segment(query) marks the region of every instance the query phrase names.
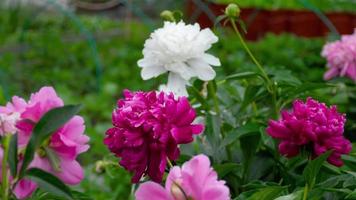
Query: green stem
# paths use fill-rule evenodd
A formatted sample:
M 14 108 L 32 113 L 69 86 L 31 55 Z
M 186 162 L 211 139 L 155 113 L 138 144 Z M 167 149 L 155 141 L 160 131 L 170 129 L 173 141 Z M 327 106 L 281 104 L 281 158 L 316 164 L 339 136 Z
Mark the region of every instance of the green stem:
M 7 166 L 7 162 L 8 158 L 10 141 L 11 137 L 11 134 L 6 134 L 3 139 L 3 151 L 4 151 L 2 163 L 2 200 L 8 200 L 9 194 L 9 182 Z
M 219 103 L 216 93 L 216 91 L 214 87 L 213 82 L 209 82 L 208 85 L 208 90 L 211 95 L 212 95 L 214 103 L 214 107 L 215 111 L 218 115 L 220 114 Z
M 169 168 L 173 168 L 173 165 L 167 156 L 167 162 L 169 166 Z
M 309 187 L 307 183 L 306 182 L 304 189 L 303 200 L 307 200 L 309 189 Z
M 273 82 L 268 76 L 266 72 L 262 66 L 257 60 L 254 56 L 241 35 L 236 25 L 235 19 L 231 18 L 230 17 L 230 21 L 234 30 L 243 46 L 246 51 L 252 60 L 259 70 L 262 76 L 265 80 L 267 85 L 267 91 L 271 94 L 272 98 L 272 103 L 273 109 L 272 107 L 273 113 L 273 118 L 277 118 L 279 114 L 279 109 L 277 105 L 277 91 L 275 86 Z
M 257 60 L 252 53 L 248 47 L 246 43 L 242 37 L 237 27 L 234 19 L 230 19 L 232 25 L 234 30 L 238 36 L 244 48 L 254 63 L 258 68 L 262 75 L 266 80 L 269 84 L 271 82 L 267 74 L 260 63 Z

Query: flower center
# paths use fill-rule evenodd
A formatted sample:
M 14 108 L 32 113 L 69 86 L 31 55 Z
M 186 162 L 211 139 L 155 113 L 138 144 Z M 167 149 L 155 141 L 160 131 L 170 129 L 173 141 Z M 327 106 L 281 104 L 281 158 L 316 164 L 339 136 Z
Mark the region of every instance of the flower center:
M 174 181 L 172 184 L 171 189 L 171 193 L 174 198 L 174 200 L 195 200 L 191 197 L 187 196 L 187 195 L 184 191 L 182 187 L 178 183 Z

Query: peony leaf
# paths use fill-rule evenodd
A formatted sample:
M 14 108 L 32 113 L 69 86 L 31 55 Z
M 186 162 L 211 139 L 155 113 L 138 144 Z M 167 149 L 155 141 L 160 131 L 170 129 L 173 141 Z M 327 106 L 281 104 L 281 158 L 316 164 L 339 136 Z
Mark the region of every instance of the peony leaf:
M 246 123 L 246 124 L 242 126 L 227 133 L 227 135 L 222 141 L 220 145 L 220 148 L 222 148 L 235 142 L 241 137 L 251 134 L 255 134 L 258 133 L 261 127 L 262 126 L 256 123 Z
M 40 169 L 36 168 L 31 168 L 25 172 L 25 176 L 38 184 L 39 187 L 48 192 L 59 196 L 64 197 L 67 199 L 73 199 L 72 193 L 71 192 L 69 188 L 59 179 L 53 175 Z
M 34 127 L 32 135 L 28 144 L 24 155 L 23 164 L 19 173 L 20 179 L 24 174 L 25 170 L 33 159 L 34 158 L 34 154 L 37 148 L 41 146 L 44 141 L 68 121 L 75 115 L 79 112 L 81 105 L 68 105 L 61 107 L 52 109 L 46 113 Z
M 260 189 L 249 198 L 249 200 L 269 200 L 277 198 L 282 192 L 286 190 L 286 187 L 284 186 L 270 186 Z
M 9 153 L 8 162 L 10 169 L 11 174 L 14 178 L 15 177 L 17 173 L 18 157 L 18 134 L 16 133 L 11 137 L 9 149 Z
M 230 75 L 225 78 L 225 80 L 236 80 L 245 79 L 257 77 L 262 77 L 263 80 L 263 78 L 259 73 L 253 72 L 240 72 L 242 73 L 238 73 Z
M 307 184 L 309 185 L 309 188 L 311 188 L 314 186 L 316 179 L 318 172 L 319 174 L 320 169 L 331 153 L 331 151 L 329 151 L 321 155 L 315 159 L 309 162 L 305 168 L 304 167 L 303 175 Z
M 299 200 L 301 199 L 303 194 L 303 190 L 299 190 L 297 191 L 296 191 L 292 193 L 287 195 L 281 196 L 275 199 L 276 200 Z
M 222 164 L 218 164 L 213 166 L 213 167 L 218 174 L 219 178 L 223 178 L 230 173 L 234 171 L 242 171 L 242 166 L 240 164 L 234 163 L 224 163 Z
M 251 164 L 255 154 L 259 146 L 261 138 L 261 136 L 260 132 L 256 132 L 246 135 L 240 137 L 240 144 L 243 155 L 243 179 L 244 183 L 249 179 L 251 170 Z

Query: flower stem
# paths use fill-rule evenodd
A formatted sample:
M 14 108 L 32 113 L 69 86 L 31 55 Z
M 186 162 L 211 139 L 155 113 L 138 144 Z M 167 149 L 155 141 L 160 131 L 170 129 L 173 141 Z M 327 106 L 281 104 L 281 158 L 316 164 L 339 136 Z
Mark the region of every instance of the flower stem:
M 167 158 L 167 162 L 169 166 L 169 168 L 173 168 L 173 165 L 168 157 Z
M 304 189 L 303 200 L 307 200 L 309 189 L 308 183 L 306 183 Z
M 9 194 L 9 182 L 7 166 L 7 162 L 8 158 L 10 141 L 11 137 L 11 134 L 6 134 L 3 138 L 3 143 L 2 143 L 4 154 L 3 152 L 2 169 L 2 200 L 8 200 Z
M 230 20 L 234 30 L 238 36 L 244 48 L 254 63 L 258 68 L 262 75 L 266 80 L 267 82 L 271 82 L 267 74 L 260 63 L 257 60 L 252 53 L 248 47 L 246 43 L 242 37 L 236 25 L 236 24 L 235 20 L 231 18 Z
M 230 18 L 230 21 L 232 25 L 233 29 L 237 35 L 245 50 L 246 51 L 253 62 L 255 64 L 259 70 L 262 76 L 265 80 L 267 85 L 266 87 L 268 92 L 271 94 L 272 98 L 272 103 L 273 109 L 272 107 L 273 114 L 273 118 L 277 118 L 279 114 L 279 109 L 277 105 L 277 91 L 275 86 L 273 82 L 268 76 L 266 72 L 262 66 L 257 60 L 254 56 L 244 40 L 239 31 L 236 25 L 235 19 L 234 18 Z
M 214 108 L 217 115 L 218 114 L 219 116 L 220 112 L 219 105 L 219 101 L 217 96 L 216 93 L 216 89 L 214 87 L 214 82 L 212 81 L 213 82 L 209 82 L 208 85 L 208 90 L 210 95 L 212 96 L 214 104 Z

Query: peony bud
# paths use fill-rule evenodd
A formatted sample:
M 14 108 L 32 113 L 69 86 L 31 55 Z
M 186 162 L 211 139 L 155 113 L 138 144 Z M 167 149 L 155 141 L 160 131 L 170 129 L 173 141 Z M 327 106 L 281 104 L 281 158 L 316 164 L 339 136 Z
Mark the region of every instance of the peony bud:
M 175 22 L 176 20 L 172 11 L 166 10 L 165 10 L 161 12 L 160 17 L 165 21 Z
M 225 15 L 229 17 L 230 18 L 235 18 L 239 17 L 240 13 L 240 11 L 239 7 L 235 4 L 229 4 L 225 9 Z

